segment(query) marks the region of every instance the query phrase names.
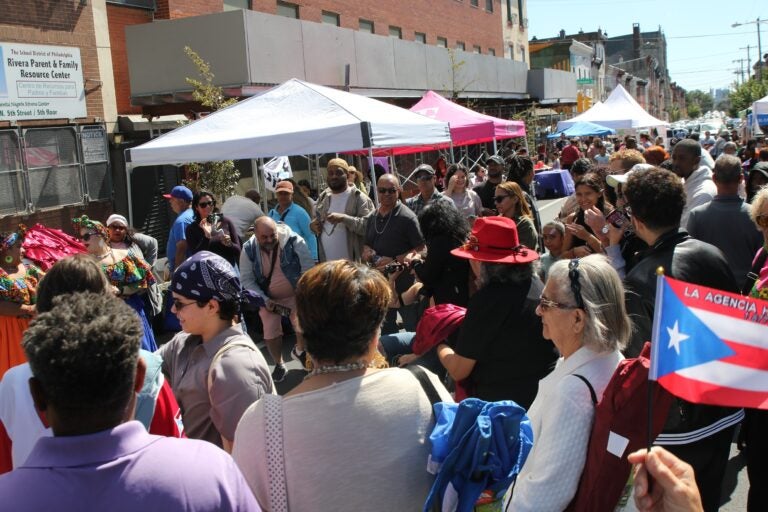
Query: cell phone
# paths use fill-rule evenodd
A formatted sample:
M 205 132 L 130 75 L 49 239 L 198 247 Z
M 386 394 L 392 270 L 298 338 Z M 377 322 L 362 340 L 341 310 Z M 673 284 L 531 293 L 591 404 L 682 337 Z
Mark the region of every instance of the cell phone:
M 291 313 L 291 308 L 281 305 L 277 303 L 273 302 L 272 304 L 272 308 L 273 312 L 278 314 L 284 317 L 290 317 Z
M 606 217 L 606 222 L 610 223 L 617 228 L 620 228 L 624 226 L 629 222 L 629 218 L 625 211 L 616 209 L 609 213 Z

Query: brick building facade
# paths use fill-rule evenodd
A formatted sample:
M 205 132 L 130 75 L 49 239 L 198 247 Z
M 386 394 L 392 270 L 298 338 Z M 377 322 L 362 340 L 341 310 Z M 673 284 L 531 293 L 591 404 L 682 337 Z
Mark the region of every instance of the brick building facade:
M 111 190 L 105 124 L 116 119 L 111 65 L 108 49 L 101 26 L 107 24 L 103 2 L 84 2 L 77 0 L 42 0 L 34 2 L 23 0 L 5 0 L 0 17 L 0 42 L 9 45 L 18 44 L 79 49 L 83 89 L 72 91 L 84 96 L 86 116 L 71 119 L 41 116 L 35 119 L 0 117 L 0 231 L 12 229 L 20 222 L 27 224 L 40 223 L 69 230 L 72 216 L 86 214 L 100 219 L 111 210 Z

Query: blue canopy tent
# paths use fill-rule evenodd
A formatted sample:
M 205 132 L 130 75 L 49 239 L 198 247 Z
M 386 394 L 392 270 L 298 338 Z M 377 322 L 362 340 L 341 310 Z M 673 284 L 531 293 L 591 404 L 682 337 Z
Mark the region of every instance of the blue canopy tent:
M 591 122 L 583 121 L 574 124 L 562 131 L 551 134 L 547 137 L 550 139 L 557 138 L 563 133 L 567 138 L 575 137 L 596 136 L 603 136 L 615 134 L 617 130 Z

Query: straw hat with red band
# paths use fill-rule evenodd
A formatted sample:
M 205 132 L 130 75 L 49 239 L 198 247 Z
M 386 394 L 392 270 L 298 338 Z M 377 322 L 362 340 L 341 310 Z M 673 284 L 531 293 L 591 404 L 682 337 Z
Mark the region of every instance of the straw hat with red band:
M 536 260 L 540 257 L 536 251 L 520 244 L 516 223 L 511 219 L 499 216 L 478 218 L 475 222 L 468 242 L 462 246 L 451 251 L 452 255 L 462 258 L 491 263 L 508 264 L 526 264 Z

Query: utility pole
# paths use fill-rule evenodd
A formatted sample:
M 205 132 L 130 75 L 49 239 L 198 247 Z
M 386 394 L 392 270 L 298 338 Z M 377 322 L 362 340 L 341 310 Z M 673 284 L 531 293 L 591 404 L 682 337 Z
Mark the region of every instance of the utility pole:
M 751 24 L 755 24 L 757 31 L 758 53 L 759 63 L 757 73 L 757 79 L 762 80 L 763 55 L 762 53 L 761 36 L 760 23 L 768 23 L 768 20 L 761 20 L 759 16 L 755 21 L 751 21 L 742 23 L 733 23 L 731 27 L 736 27 Z
M 739 63 L 740 65 L 740 69 L 733 72 L 736 74 L 740 75 L 741 79 L 741 83 L 743 84 L 745 83 L 744 76 L 744 65 L 745 59 L 741 58 L 743 59 L 738 59 L 731 61 L 734 63 Z
M 751 76 L 751 65 L 752 67 L 751 54 L 750 49 L 755 47 L 754 46 L 748 45 L 746 47 L 742 47 L 738 49 L 741 50 L 746 50 L 747 52 L 747 78 L 749 79 Z

